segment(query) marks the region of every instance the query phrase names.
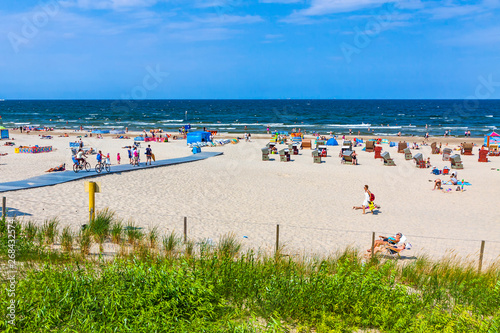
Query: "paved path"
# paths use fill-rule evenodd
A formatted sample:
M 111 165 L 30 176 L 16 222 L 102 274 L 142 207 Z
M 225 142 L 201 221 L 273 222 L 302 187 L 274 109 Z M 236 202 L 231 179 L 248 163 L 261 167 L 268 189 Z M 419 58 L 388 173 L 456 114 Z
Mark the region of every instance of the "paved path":
M 95 164 L 93 164 L 90 172 L 83 170 L 76 173 L 72 170 L 68 170 L 69 168 L 73 169 L 71 164 L 66 170 L 68 171 L 47 173 L 43 175 L 23 180 L 3 183 L 0 183 L 0 193 L 3 192 L 14 191 L 39 187 L 51 186 L 80 179 L 94 177 L 102 175 L 132 171 L 165 166 L 185 163 L 197 161 L 224 154 L 221 152 L 204 152 L 184 157 L 155 161 L 151 166 L 147 166 L 142 162 L 140 166 L 136 167 L 129 164 L 113 165 L 111 167 L 111 172 L 109 173 L 104 170 L 99 174 L 94 171 Z

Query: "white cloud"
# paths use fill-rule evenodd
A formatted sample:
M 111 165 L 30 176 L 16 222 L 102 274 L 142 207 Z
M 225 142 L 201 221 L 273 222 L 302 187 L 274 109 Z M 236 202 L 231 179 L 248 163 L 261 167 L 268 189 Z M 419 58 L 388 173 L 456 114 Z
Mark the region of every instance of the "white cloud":
M 248 15 L 244 16 L 232 15 L 217 15 L 213 14 L 208 16 L 195 18 L 194 21 L 202 23 L 219 25 L 224 24 L 249 24 L 261 22 L 264 20 L 260 16 Z
M 306 2 L 303 0 L 259 0 L 260 3 L 270 3 L 287 4 L 301 3 Z
M 469 46 L 488 45 L 494 47 L 500 43 L 500 27 L 494 27 L 479 29 L 462 33 L 458 36 L 447 39 L 440 40 L 446 44 L 457 46 Z
M 60 3 L 67 7 L 74 7 L 87 10 L 91 9 L 106 10 L 125 10 L 135 8 L 141 8 L 150 7 L 156 4 L 160 0 L 76 0 L 72 1 L 63 1 Z
M 318 16 L 346 12 L 350 12 L 358 10 L 367 8 L 380 6 L 386 3 L 393 3 L 399 0 L 312 0 L 311 5 L 309 8 L 296 12 L 296 14 L 307 16 Z

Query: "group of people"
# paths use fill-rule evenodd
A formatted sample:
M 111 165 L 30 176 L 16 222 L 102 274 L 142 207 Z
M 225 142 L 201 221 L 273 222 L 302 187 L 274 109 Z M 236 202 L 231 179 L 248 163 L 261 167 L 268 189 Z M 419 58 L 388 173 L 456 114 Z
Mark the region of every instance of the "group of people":
M 80 164 L 86 162 L 87 153 L 82 149 L 84 148 L 79 148 L 79 149 L 76 154 L 76 155 L 73 156 L 76 163 Z M 104 155 L 100 149 L 96 155 L 96 159 L 98 163 L 103 163 L 103 159 L 104 159 L 104 163 L 108 165 L 111 165 L 110 156 L 109 152 L 104 158 Z
M 128 155 L 130 164 L 134 166 L 139 166 L 140 160 L 139 155 L 140 157 L 140 151 L 139 151 L 137 146 L 134 146 L 133 148 L 129 146 L 128 149 Z M 145 151 L 146 157 L 146 165 L 147 165 L 149 161 L 149 165 L 152 165 L 153 153 L 150 145 L 149 144 Z
M 395 254 L 400 252 L 406 249 L 411 249 L 412 245 L 407 242 L 407 238 L 400 232 L 392 236 L 387 237 L 385 236 L 379 236 L 379 240 L 376 240 L 373 245 L 374 250 L 373 255 L 384 250 L 388 250 L 390 254 Z M 353 209 L 358 210 L 363 210 L 364 215 L 368 209 L 373 214 L 375 210 L 380 208 L 380 206 L 374 203 L 375 195 L 369 190 L 369 186 L 365 184 L 364 189 L 364 200 L 361 206 L 353 206 Z M 371 248 L 366 251 L 371 254 Z
M 442 190 L 444 191 L 442 192 L 447 192 L 451 191 L 451 189 L 443 190 L 442 188 L 443 183 L 441 179 L 437 179 L 434 181 L 434 185 L 433 190 L 439 189 L 437 190 Z M 453 172 L 450 176 L 450 179 L 448 185 L 458 185 L 458 174 L 457 172 Z M 456 191 L 463 191 L 464 181 L 465 180 L 462 180 L 462 184 L 456 188 Z

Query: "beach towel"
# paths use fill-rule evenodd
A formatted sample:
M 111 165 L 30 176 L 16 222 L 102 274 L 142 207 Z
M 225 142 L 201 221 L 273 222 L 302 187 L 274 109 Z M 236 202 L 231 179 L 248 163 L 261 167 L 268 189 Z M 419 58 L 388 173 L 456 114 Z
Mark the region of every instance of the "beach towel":
M 452 184 L 452 182 L 451 181 L 447 181 L 442 183 L 444 184 L 442 185 L 451 185 L 453 186 L 462 185 L 462 184 L 463 183 L 459 181 L 456 185 Z M 463 186 L 464 185 L 465 186 L 471 186 L 472 184 L 468 182 L 464 182 Z

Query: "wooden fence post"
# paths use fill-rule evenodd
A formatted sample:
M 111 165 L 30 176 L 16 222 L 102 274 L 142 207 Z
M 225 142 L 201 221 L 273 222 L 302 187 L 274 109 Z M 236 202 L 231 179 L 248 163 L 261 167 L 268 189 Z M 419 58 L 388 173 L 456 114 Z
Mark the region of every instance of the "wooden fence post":
M 482 269 L 483 254 L 484 254 L 485 241 L 483 239 L 481 242 L 480 254 L 479 257 L 479 261 L 478 272 L 480 273 Z
M 2 218 L 6 217 L 6 197 L 3 197 L 2 200 Z
M 184 217 L 184 243 L 188 242 L 187 241 L 187 217 Z
M 276 237 L 275 252 L 275 256 L 277 257 L 279 253 L 279 224 L 277 224 L 276 227 Z
M 371 258 L 375 257 L 374 256 L 374 250 L 375 236 L 375 232 L 372 232 L 372 236 L 371 249 Z

